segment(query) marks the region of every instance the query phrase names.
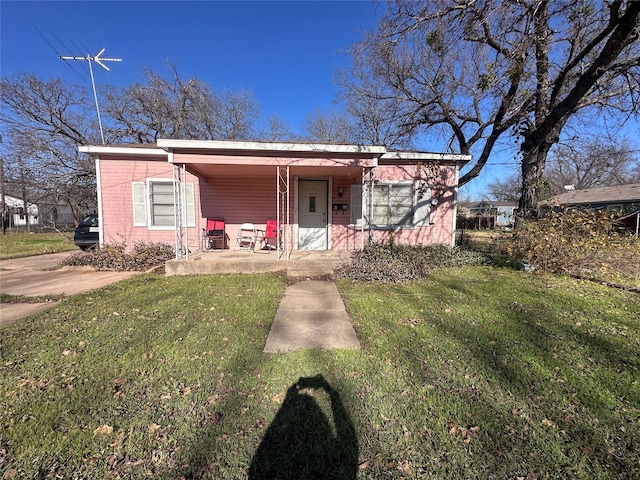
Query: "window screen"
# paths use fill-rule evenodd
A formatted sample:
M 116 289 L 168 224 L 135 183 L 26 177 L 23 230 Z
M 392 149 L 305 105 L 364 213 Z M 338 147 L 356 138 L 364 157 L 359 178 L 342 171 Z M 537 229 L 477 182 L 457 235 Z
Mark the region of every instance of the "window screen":
M 413 184 L 375 184 L 373 190 L 372 200 L 373 218 L 373 224 L 377 226 L 413 226 L 414 200 Z

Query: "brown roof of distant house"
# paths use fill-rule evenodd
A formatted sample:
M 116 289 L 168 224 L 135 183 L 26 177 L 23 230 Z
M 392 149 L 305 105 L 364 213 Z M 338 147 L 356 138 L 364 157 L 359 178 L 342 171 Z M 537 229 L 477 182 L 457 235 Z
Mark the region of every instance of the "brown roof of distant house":
M 567 205 L 626 202 L 640 202 L 640 183 L 635 184 L 630 184 L 606 187 L 592 188 L 569 191 L 553 197 L 545 202 L 549 204 Z

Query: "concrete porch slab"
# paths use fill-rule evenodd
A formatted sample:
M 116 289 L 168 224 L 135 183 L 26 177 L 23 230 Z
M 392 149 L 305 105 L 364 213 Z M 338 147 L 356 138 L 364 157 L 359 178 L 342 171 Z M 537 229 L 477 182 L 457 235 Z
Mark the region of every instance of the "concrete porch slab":
M 287 272 L 288 276 L 301 277 L 313 277 L 333 274 L 336 268 L 351 259 L 352 251 L 293 251 L 289 259 L 284 256 L 278 259 L 278 252 L 258 252 L 226 250 L 197 253 L 190 255 L 189 259 L 175 259 L 167 261 L 165 265 L 165 272 L 166 276 L 239 273 Z

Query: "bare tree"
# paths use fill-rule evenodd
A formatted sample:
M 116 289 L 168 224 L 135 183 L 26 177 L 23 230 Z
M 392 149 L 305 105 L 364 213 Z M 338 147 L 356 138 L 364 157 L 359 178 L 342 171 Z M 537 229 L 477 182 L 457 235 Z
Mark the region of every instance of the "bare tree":
M 491 198 L 498 201 L 512 201 L 517 202 L 519 198 L 521 185 L 522 183 L 520 173 L 515 173 L 503 179 L 496 179 L 495 181 L 488 183 L 486 187 Z
M 373 93 L 361 101 L 397 102 L 400 125 L 408 132 L 435 133 L 449 139 L 451 149 L 463 153 L 473 153 L 478 160 L 459 182 L 463 185 L 479 175 L 500 137 L 512 135 L 519 138 L 522 177 L 520 211 L 527 213 L 535 207 L 539 198 L 547 155 L 553 145 L 557 143 L 566 124 L 576 115 L 596 109 L 606 112 L 637 112 L 640 99 L 640 56 L 638 22 L 640 15 L 640 2 L 631 0 L 606 2 L 585 0 L 567 1 L 531 0 L 434 0 L 428 1 L 398 0 L 390 5 L 377 30 L 354 47 L 354 85 L 366 78 L 376 86 L 367 90 Z M 346 95 L 357 103 L 363 92 L 348 84 Z
M 104 110 L 111 120 L 108 130 L 109 136 L 120 141 L 132 141 L 138 143 L 153 143 L 159 138 L 175 138 L 209 140 L 232 139 L 247 139 L 251 137 L 253 124 L 259 114 L 259 106 L 251 93 L 245 91 L 214 93 L 207 84 L 196 78 L 185 80 L 180 78 L 176 66 L 169 66 L 169 75 L 165 77 L 148 68 L 143 69 L 143 80 L 122 88 L 108 86 L 103 89 L 106 103 Z
M 551 183 L 554 193 L 562 193 L 565 186 L 570 185 L 577 189 L 589 188 L 603 186 L 611 186 L 636 182 L 640 181 L 639 160 L 637 154 L 632 151 L 628 141 L 622 141 L 618 144 L 608 144 L 594 141 L 583 143 L 574 142 L 570 145 L 561 145 L 552 151 L 550 155 L 548 168 L 546 169 L 545 176 Z
M 312 141 L 321 142 L 350 143 L 355 143 L 354 130 L 347 115 L 343 115 L 335 112 L 324 112 L 318 109 L 306 116 L 305 130 L 307 138 Z
M 243 90 L 237 91 L 226 90 L 218 96 L 215 117 L 218 121 L 217 138 L 213 137 L 212 139 L 245 140 L 253 138 L 253 124 L 258 118 L 260 109 L 257 102 L 251 93 Z
M 268 141 L 287 141 L 294 140 L 296 136 L 290 126 L 278 115 L 271 115 L 267 120 L 266 126 L 261 129 L 258 135 L 260 139 Z
M 339 98 L 346 103 L 346 110 L 353 120 L 353 130 L 356 143 L 382 145 L 392 148 L 411 148 L 411 138 L 414 131 L 414 127 L 403 123 L 403 102 L 389 86 L 379 81 L 376 77 L 371 75 L 366 63 L 366 56 L 355 56 L 352 60 L 357 64 L 348 71 L 339 70 L 336 75 L 336 81 L 342 92 Z
M 76 86 L 65 84 L 58 79 L 43 81 L 30 74 L 21 74 L 9 79 L 3 78 L 1 100 L 4 107 L 0 114 L 5 133 L 2 149 L 5 162 L 5 181 L 8 190 L 19 193 L 26 202 L 27 191 L 30 203 L 43 202 L 67 205 L 77 221 L 83 213 L 82 209 L 95 207 L 95 170 L 93 161 L 77 153 L 77 145 L 99 140 L 99 131 L 95 123 L 91 100 L 87 98 L 85 90 Z

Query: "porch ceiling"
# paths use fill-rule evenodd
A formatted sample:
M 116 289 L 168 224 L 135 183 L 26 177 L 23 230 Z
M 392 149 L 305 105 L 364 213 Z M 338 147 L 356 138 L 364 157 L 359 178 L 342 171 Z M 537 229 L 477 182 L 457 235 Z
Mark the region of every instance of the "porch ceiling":
M 218 177 L 274 177 L 277 173 L 277 166 L 267 165 L 225 165 L 203 164 L 186 164 L 186 169 L 191 173 L 202 179 L 207 180 Z M 290 177 L 350 177 L 359 179 L 362 174 L 363 167 L 341 166 L 290 166 Z

